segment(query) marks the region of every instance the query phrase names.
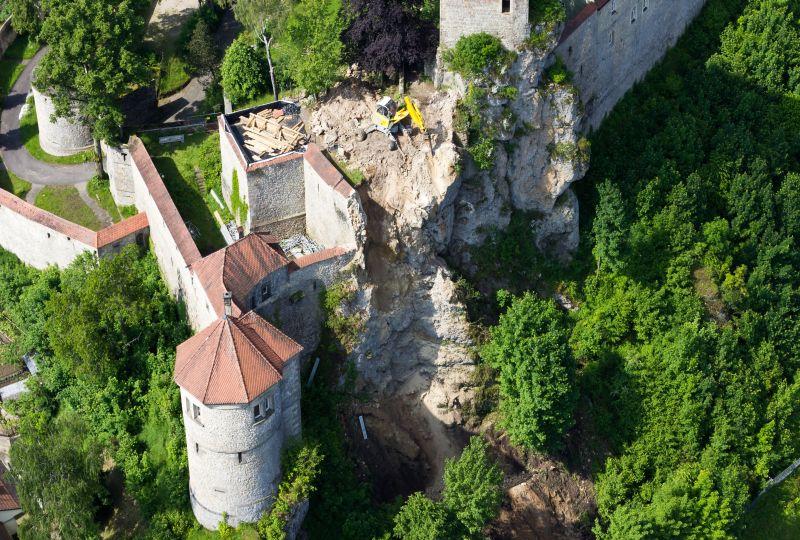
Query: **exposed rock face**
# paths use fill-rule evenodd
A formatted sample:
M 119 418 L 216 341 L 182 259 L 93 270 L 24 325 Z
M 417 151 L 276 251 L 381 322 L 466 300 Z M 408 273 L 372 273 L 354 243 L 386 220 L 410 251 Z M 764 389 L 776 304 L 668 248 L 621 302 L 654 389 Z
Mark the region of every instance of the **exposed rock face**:
M 577 200 L 568 187 L 585 174 L 588 164 L 579 132 L 581 118 L 580 103 L 573 86 L 548 84 L 541 79 L 549 56 L 548 52 L 526 50 L 521 52 L 511 68 L 493 83 L 488 100 L 490 108 L 484 115 L 500 120 L 505 110 L 511 110 L 513 122 L 498 122 L 500 140 L 510 144 L 496 147 L 494 168 L 487 172 L 468 170 L 456 202 L 455 227 L 449 254 L 469 269 L 469 255 L 465 248 L 481 244 L 489 230 L 506 228 L 512 209 L 528 211 L 539 217 L 531 222 L 537 237 L 537 247 L 561 260 L 568 260 L 578 247 L 578 215 Z M 497 97 L 498 90 L 510 85 L 517 88 L 517 97 L 509 101 Z
M 420 417 L 425 420 L 424 453 L 434 480 L 445 457 L 455 455 L 461 404 L 469 399 L 475 352 L 465 310 L 442 254 L 470 263 L 467 247 L 482 244 L 488 229 L 506 227 L 513 208 L 533 212 L 538 246 L 567 259 L 577 246 L 577 201 L 568 187 L 585 173 L 585 165 L 576 163 L 566 152 L 553 152 L 560 142 L 567 148 L 578 147 L 579 102 L 569 87 L 542 85 L 541 76 L 549 54 L 525 51 L 490 92 L 485 113 L 499 125 L 494 169 L 478 172 L 466 156 L 454 127 L 454 113 L 466 87 L 455 78 L 450 88 L 434 91 L 429 84 L 412 87 L 411 94 L 421 106 L 430 139 L 417 132 L 399 136 L 400 150 L 390 151 L 387 137 L 373 132 L 362 142 L 358 129 L 368 125 L 379 96 L 353 81 L 338 86 L 313 114 L 309 124 L 315 137 L 349 169 L 362 171 L 367 181 L 359 190 L 367 216 L 366 270 L 358 275 L 357 309 L 366 314 L 363 332 L 353 354 L 363 388 L 373 394 L 377 403 L 390 399 L 418 418 L 414 421 L 395 417 L 398 427 L 375 432 L 393 432 L 392 438 L 419 442 Z M 499 91 L 510 84 L 518 89 L 511 101 L 500 97 Z M 408 430 L 408 437 L 400 437 L 396 431 Z M 412 448 L 405 454 L 418 456 Z

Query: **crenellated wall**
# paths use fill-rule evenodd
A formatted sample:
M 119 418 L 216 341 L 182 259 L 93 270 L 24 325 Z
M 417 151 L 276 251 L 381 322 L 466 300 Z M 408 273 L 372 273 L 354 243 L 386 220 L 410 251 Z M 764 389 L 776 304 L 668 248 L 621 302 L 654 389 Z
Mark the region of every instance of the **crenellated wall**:
M 643 78 L 647 73 L 677 41 L 691 21 L 698 15 L 706 0 L 599 0 L 589 4 L 566 25 L 556 52 L 573 74 L 573 81 L 579 90 L 585 107 L 587 128 L 595 129 L 631 87 Z

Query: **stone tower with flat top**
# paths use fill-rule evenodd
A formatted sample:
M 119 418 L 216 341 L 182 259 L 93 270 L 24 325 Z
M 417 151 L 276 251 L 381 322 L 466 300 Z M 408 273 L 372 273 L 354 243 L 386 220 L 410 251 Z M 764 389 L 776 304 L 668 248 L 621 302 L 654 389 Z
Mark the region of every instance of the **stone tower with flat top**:
M 529 0 L 440 0 L 440 48 L 452 48 L 462 36 L 484 32 L 492 35 L 500 39 L 505 47 L 511 50 L 517 50 L 530 35 L 531 29 L 529 18 Z

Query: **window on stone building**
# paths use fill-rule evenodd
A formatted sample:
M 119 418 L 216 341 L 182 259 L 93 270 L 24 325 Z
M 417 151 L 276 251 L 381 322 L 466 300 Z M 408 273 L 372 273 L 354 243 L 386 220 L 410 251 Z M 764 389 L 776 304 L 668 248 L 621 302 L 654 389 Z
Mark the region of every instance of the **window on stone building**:
M 200 416 L 201 412 L 199 406 L 193 403 L 192 408 L 192 417 L 195 421 L 199 422 L 200 420 Z
M 647 10 L 649 6 L 649 0 L 643 0 L 643 6 L 642 10 L 643 12 Z
M 631 23 L 634 23 L 636 19 L 637 11 L 637 7 L 638 6 L 634 5 L 631 10 Z
M 615 33 L 613 29 L 610 31 L 609 38 L 609 44 L 612 44 L 613 46 L 615 39 Z
M 241 463 L 242 463 L 242 452 L 238 452 L 238 462 Z
M 254 421 L 259 422 L 264 420 L 268 418 L 274 411 L 272 397 L 268 396 L 261 402 L 254 405 L 253 409 Z
M 502 13 L 509 13 L 511 9 L 511 1 L 509 0 L 502 0 L 501 3 L 501 9 Z
M 195 443 L 195 447 L 196 453 L 199 453 L 199 444 L 197 443 Z
M 616 13 L 617 11 L 617 0 L 612 0 L 611 4 L 611 8 L 612 14 Z

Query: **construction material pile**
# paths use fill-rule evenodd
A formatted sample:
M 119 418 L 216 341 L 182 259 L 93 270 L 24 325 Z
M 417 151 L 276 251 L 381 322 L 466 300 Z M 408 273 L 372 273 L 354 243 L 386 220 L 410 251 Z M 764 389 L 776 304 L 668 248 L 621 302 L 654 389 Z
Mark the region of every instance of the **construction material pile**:
M 251 113 L 240 118 L 236 125 L 244 142 L 244 146 L 250 151 L 254 159 L 261 160 L 284 154 L 296 149 L 307 142 L 307 136 L 304 130 L 304 124 L 298 114 L 286 114 L 280 109 L 265 109 L 256 113 Z

